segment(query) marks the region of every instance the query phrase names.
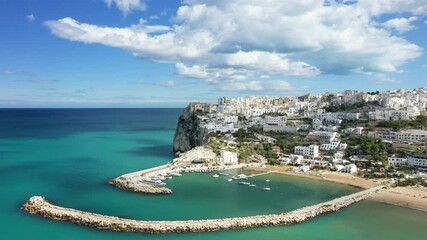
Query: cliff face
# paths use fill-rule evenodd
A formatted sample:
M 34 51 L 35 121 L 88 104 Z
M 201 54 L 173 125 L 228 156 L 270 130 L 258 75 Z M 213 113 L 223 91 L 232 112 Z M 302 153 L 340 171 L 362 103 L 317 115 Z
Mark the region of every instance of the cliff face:
M 175 133 L 173 145 L 173 149 L 175 153 L 180 152 L 184 152 L 189 150 L 195 147 L 203 145 L 207 140 L 207 130 L 200 127 L 200 119 L 198 118 L 196 113 L 191 111 L 191 107 L 189 105 L 183 112 L 179 118 L 179 119 Z

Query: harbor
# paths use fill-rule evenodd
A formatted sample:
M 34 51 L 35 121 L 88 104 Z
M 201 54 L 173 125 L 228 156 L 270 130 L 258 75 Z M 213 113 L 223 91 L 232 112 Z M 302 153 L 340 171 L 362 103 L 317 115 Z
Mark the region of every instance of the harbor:
M 258 227 L 286 225 L 301 223 L 326 213 L 330 212 L 334 212 L 358 202 L 376 194 L 386 187 L 382 185 L 318 204 L 301 208 L 293 211 L 277 214 L 263 215 L 218 219 L 194 220 L 168 221 L 153 221 L 135 220 L 115 217 L 86 212 L 73 209 L 60 207 L 47 202 L 43 197 L 37 196 L 33 196 L 23 205 L 22 209 L 32 214 L 36 214 L 41 216 L 55 220 L 67 221 L 100 229 L 104 229 L 116 231 L 154 233 L 202 232 Z
M 249 164 L 241 163 L 231 165 L 207 166 L 200 164 L 194 164 L 194 162 L 202 158 L 202 157 L 215 155 L 212 150 L 202 147 L 198 147 L 183 154 L 169 163 L 135 172 L 122 175 L 109 181 L 109 184 L 113 185 L 121 189 L 135 192 L 151 194 L 173 194 L 172 190 L 166 187 L 166 180 L 181 176 L 182 173 L 193 173 L 216 172 L 247 168 L 252 167 L 260 167 L 264 164 L 254 163 Z M 231 178 L 237 180 L 242 179 L 247 179 L 272 173 L 275 171 L 253 174 L 247 176 L 241 174 Z

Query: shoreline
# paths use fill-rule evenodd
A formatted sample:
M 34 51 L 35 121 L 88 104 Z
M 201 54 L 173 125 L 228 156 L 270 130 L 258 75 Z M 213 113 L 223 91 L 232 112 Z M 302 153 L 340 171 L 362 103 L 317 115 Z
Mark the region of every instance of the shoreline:
M 301 173 L 293 172 L 291 167 L 285 166 L 268 166 L 264 167 L 255 167 L 247 168 L 247 170 L 266 172 L 265 171 L 277 170 L 276 174 L 318 180 L 327 181 L 335 183 L 342 184 L 363 189 L 367 189 L 378 185 L 385 184 L 386 180 L 380 180 L 366 179 L 355 176 L 349 174 L 326 171 L 319 171 L 317 172 L 311 171 L 307 173 Z M 412 209 L 420 211 L 427 212 L 427 188 L 407 187 L 398 187 L 386 189 L 376 195 L 367 199 L 369 201 L 373 201 Z

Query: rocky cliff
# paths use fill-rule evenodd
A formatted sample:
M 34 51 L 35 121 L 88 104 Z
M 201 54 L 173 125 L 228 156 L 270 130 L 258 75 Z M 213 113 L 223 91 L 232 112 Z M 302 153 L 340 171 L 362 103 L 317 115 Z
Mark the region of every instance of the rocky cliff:
M 179 118 L 179 119 L 175 133 L 173 145 L 173 149 L 175 153 L 181 152 L 181 153 L 189 150 L 195 147 L 200 146 L 207 142 L 207 138 L 208 132 L 200 126 L 201 123 L 199 118 L 197 117 L 197 113 L 191 110 L 191 105 L 189 105 L 183 112 Z

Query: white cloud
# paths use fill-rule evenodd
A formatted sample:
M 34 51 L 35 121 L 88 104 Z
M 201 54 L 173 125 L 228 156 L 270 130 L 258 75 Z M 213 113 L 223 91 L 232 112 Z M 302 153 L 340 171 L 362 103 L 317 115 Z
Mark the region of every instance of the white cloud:
M 214 83 L 225 81 L 240 81 L 268 76 L 299 76 L 308 77 L 320 74 L 347 74 L 351 72 L 372 72 L 377 73 L 398 72 L 400 66 L 421 56 L 423 51 L 419 46 L 394 33 L 394 29 L 401 32 L 409 30 L 417 17 L 427 13 L 427 0 L 367 0 L 334 2 L 330 7 L 323 7 L 323 0 L 290 0 L 286 1 L 264 0 L 185 0 L 183 5 L 177 10 L 173 26 L 148 25 L 144 20 L 137 24 L 122 28 L 110 27 L 81 23 L 71 18 L 66 18 L 45 22 L 53 34 L 65 39 L 87 43 L 95 43 L 123 49 L 132 53 L 137 57 L 159 62 L 175 63 L 177 74 L 188 77 L 202 79 Z M 405 21 L 401 19 L 378 24 L 376 20 L 380 15 L 402 13 L 410 15 Z
M 135 10 L 141 11 L 145 11 L 147 7 L 144 1 L 140 0 L 104 0 L 105 3 L 110 7 L 113 5 L 115 5 L 118 9 L 122 11 L 124 15 L 128 15 L 131 12 Z
M 388 75 L 379 73 L 378 74 L 374 74 L 371 79 L 372 81 L 380 83 L 390 84 L 394 83 L 398 83 L 401 81 L 393 78 Z
M 251 81 L 246 83 L 242 82 L 238 82 L 230 83 L 223 85 L 220 86 L 220 89 L 224 91 L 260 91 L 264 90 L 264 86 L 263 86 L 261 81 Z
M 281 54 L 266 52 L 256 51 L 246 52 L 240 51 L 233 54 L 226 55 L 225 61 L 227 65 L 235 67 L 239 67 L 259 71 L 263 71 L 269 74 L 278 74 L 294 76 L 314 76 L 319 74 L 320 70 L 306 63 L 302 62 L 290 62 L 285 54 Z
M 197 65 L 189 66 L 184 65 L 186 64 L 181 63 L 177 63 L 176 65 L 176 69 L 178 74 L 186 77 L 200 79 L 207 79 L 209 76 L 206 70 L 206 66 Z
M 417 17 L 413 16 L 412 17 L 406 18 L 397 18 L 391 19 L 382 24 L 384 25 L 383 26 L 388 29 L 393 29 L 399 32 L 399 33 L 403 33 L 417 28 L 411 23 L 417 20 Z
M 2 74 L 9 75 L 15 74 L 15 71 L 10 70 L 6 69 L 7 70 L 3 70 L 2 73 Z
M 257 92 L 264 91 L 274 92 L 289 91 L 294 89 L 294 88 L 289 82 L 282 80 L 272 80 L 270 81 L 260 81 L 238 82 L 233 82 L 225 84 L 219 86 L 219 89 L 223 91 L 230 91 L 234 92 L 251 91 Z
M 164 81 L 166 82 L 162 82 L 161 85 L 168 87 L 175 87 L 176 85 L 177 84 L 173 81 Z
M 28 21 L 28 22 L 32 22 L 35 21 L 35 17 L 34 14 L 30 14 L 26 16 L 26 17 Z
M 176 82 L 169 80 L 171 81 L 166 81 L 158 83 L 159 82 L 153 82 L 141 80 L 139 80 L 135 82 L 142 85 L 157 86 L 170 87 L 174 87 L 176 86 Z
M 222 81 L 239 81 L 247 79 L 249 77 L 255 75 L 250 71 L 243 69 L 236 69 L 231 67 L 225 68 L 209 68 L 205 65 L 198 65 L 188 66 L 182 63 L 177 63 L 176 66 L 177 74 L 187 77 L 192 78 L 198 79 L 202 79 L 210 83 L 218 83 Z

